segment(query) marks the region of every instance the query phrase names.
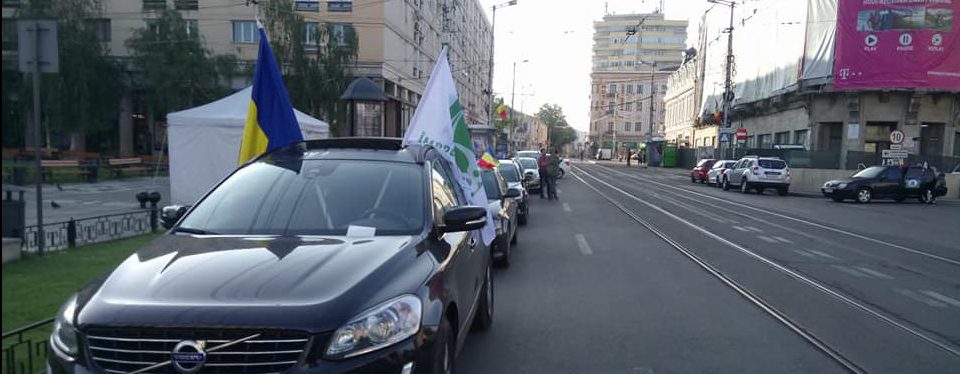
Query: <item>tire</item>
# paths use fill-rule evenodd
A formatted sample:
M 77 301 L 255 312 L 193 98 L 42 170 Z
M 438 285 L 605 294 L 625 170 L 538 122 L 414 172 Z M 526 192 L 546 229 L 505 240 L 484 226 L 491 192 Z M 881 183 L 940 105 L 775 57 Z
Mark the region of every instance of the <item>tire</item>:
M 844 198 L 842 197 L 836 196 L 831 197 L 831 199 L 835 202 L 843 202 Z
M 789 193 L 789 188 L 787 187 L 777 188 L 777 192 L 779 196 L 787 196 Z
M 504 248 L 502 252 L 502 256 L 496 261 L 496 265 L 503 268 L 509 268 L 511 264 L 511 246 L 509 241 L 505 241 Z
M 456 341 L 453 331 L 451 327 L 451 323 L 448 319 L 444 318 L 441 322 L 437 335 L 436 346 L 436 351 L 433 362 L 431 364 L 433 370 L 428 370 L 434 373 L 451 374 L 455 373 L 455 363 Z
M 474 320 L 472 324 L 472 329 L 476 331 L 486 331 L 490 329 L 493 322 L 494 304 L 494 285 L 491 266 L 487 265 L 485 272 L 485 278 L 483 287 L 481 291 L 481 297 L 477 309 Z
M 717 176 L 716 181 L 715 187 L 720 188 L 722 187 L 722 185 L 721 181 L 720 176 Z
M 558 179 L 562 179 L 564 177 L 565 173 L 563 169 L 559 169 L 558 174 Z
M 935 203 L 936 197 L 935 193 L 930 189 L 926 188 L 921 191 L 919 198 L 918 198 L 920 202 L 928 204 L 932 204 Z
M 723 180 L 722 189 L 725 191 L 729 191 L 730 187 L 729 180 L 728 178 L 724 178 Z
M 872 191 L 868 188 L 862 187 L 857 190 L 855 197 L 855 202 L 863 204 L 869 203 L 872 199 Z
M 740 192 L 744 194 L 748 194 L 750 189 L 749 184 L 746 180 L 746 178 L 742 178 L 744 179 L 741 179 L 740 188 Z
M 691 176 L 691 183 L 695 183 L 698 181 L 694 178 L 696 177 Z

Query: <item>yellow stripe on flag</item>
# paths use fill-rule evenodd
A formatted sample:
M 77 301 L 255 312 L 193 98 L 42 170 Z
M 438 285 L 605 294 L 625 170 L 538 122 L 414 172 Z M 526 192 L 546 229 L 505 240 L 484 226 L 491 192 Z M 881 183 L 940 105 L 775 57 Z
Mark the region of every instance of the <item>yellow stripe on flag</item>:
M 255 102 L 251 101 L 249 105 L 246 123 L 243 132 L 238 160 L 238 165 L 244 163 L 265 152 L 268 146 L 269 140 L 257 122 L 257 108 Z

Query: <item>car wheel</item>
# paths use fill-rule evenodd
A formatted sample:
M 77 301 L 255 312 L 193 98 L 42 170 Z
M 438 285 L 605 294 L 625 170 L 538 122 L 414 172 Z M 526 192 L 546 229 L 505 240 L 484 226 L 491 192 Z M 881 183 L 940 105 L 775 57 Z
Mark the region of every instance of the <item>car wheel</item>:
M 485 277 L 480 300 L 472 326 L 474 330 L 485 331 L 489 330 L 493 322 L 494 302 L 494 284 L 492 280 L 492 271 L 489 265 L 487 266 L 485 272 Z
M 434 368 L 429 372 L 448 374 L 453 374 L 455 371 L 455 363 L 456 341 L 451 327 L 451 323 L 448 319 L 444 318 L 441 322 L 436 343 L 436 352 L 433 364 Z
M 787 196 L 789 192 L 789 188 L 787 187 L 781 187 L 783 188 L 778 188 L 777 191 L 779 196 Z
M 722 187 L 721 180 L 720 176 L 717 176 L 716 181 L 715 187 L 720 188 Z
M 559 169 L 558 174 L 558 179 L 562 179 L 564 177 L 565 173 L 563 169 Z
M 510 267 L 511 263 L 511 246 L 509 241 L 504 241 L 503 248 L 501 252 L 501 256 L 496 263 L 499 267 L 506 268 Z
M 691 183 L 696 183 L 697 181 L 695 177 L 693 176 L 691 176 Z
M 724 178 L 723 181 L 722 185 L 722 189 L 727 192 L 730 188 L 729 180 L 726 178 Z
M 919 199 L 922 203 L 932 204 L 935 203 L 935 198 L 936 198 L 934 193 L 931 189 L 927 188 L 922 191 L 921 192 Z
M 749 192 L 749 185 L 747 181 L 746 181 L 745 178 L 741 179 L 740 188 L 740 192 L 744 194 L 750 193 Z
M 856 202 L 861 203 L 869 203 L 872 198 L 872 194 L 871 190 L 865 187 L 862 187 L 857 190 L 856 195 Z
M 834 196 L 830 198 L 835 202 L 843 202 L 844 198 L 838 196 Z

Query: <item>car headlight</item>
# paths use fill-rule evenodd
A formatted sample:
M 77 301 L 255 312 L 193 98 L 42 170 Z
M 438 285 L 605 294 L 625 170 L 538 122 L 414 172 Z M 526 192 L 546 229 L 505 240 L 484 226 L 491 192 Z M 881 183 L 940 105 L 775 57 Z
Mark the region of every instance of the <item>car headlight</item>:
M 839 189 L 843 189 L 847 187 L 847 183 L 841 183 L 837 185 L 838 190 Z
M 421 321 L 422 307 L 420 299 L 413 295 L 404 295 L 381 304 L 362 313 L 340 328 L 333 334 L 325 354 L 328 358 L 348 358 L 380 349 L 394 344 L 416 334 L 419 330 Z
M 75 327 L 74 317 L 77 305 L 77 295 L 74 293 L 60 309 L 57 314 L 54 324 L 51 340 L 55 348 L 65 354 L 72 356 L 76 356 L 78 351 L 78 332 Z

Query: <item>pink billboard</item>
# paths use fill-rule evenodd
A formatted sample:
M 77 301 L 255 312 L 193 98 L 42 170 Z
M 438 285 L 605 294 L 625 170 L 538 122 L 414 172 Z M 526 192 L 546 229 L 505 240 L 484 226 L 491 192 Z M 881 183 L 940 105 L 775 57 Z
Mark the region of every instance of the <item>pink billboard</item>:
M 838 89 L 912 88 L 960 90 L 960 25 L 955 17 L 960 13 L 960 0 L 839 0 L 834 71 L 834 86 Z

